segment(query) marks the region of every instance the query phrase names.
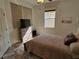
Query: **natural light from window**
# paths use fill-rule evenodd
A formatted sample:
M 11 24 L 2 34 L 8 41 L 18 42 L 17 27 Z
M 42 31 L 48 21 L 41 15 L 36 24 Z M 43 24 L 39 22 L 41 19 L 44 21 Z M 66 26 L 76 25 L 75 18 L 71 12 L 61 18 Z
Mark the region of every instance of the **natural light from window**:
M 56 11 L 55 10 L 53 11 L 45 11 L 44 16 L 44 27 L 47 28 L 55 28 L 55 23 L 56 15 Z

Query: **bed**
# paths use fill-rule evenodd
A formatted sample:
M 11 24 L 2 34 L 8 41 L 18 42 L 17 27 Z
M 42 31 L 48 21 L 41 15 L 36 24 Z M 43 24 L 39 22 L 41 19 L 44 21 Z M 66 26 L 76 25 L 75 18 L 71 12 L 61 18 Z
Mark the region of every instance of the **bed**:
M 65 45 L 64 44 L 64 38 L 56 35 L 49 35 L 45 34 L 47 35 L 40 35 L 36 37 L 32 40 L 29 41 L 25 43 L 26 48 L 28 53 L 30 53 L 30 52 L 34 54 L 43 58 L 44 59 L 72 59 L 72 54 L 69 47 Z

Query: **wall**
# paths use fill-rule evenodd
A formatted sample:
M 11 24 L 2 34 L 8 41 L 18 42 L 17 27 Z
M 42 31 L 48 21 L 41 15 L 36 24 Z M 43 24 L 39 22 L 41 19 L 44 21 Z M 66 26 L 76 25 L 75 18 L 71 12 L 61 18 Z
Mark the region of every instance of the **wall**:
M 73 32 L 77 31 L 77 28 L 79 27 L 78 24 L 79 26 L 78 20 L 79 22 L 79 16 L 78 18 L 79 14 L 79 10 L 78 12 L 79 8 L 78 5 L 79 5 L 79 4 L 78 4 L 79 0 L 71 0 L 73 1 L 69 0 L 67 0 L 62 2 L 58 5 L 57 10 L 57 22 L 58 20 L 57 24 L 58 23 L 56 31 L 57 33 L 62 35 L 67 34 L 71 32 Z M 62 17 L 72 17 L 72 24 L 63 24 L 61 23 Z M 57 31 L 57 29 L 58 29 L 58 30 Z
M 7 33 L 7 37 L 4 37 L 8 39 L 5 39 L 4 44 L 6 45 L 2 47 L 4 47 L 4 49 L 0 51 L 1 55 L 0 54 L 0 59 L 2 56 L 6 51 L 13 43 L 13 41 L 11 41 L 15 39 L 12 37 L 16 37 L 17 36 L 13 36 L 14 29 L 13 26 L 12 20 L 11 7 L 10 3 L 14 3 L 25 7 L 32 8 L 34 6 L 30 4 L 29 3 L 22 0 L 0 0 L 0 7 L 3 11 L 5 16 L 6 25 L 7 29 L 6 27 Z
M 78 0 L 71 0 L 73 1 L 69 0 L 65 0 L 60 2 L 55 2 L 48 4 L 41 5 L 39 6 L 35 6 L 35 8 L 33 13 L 35 13 L 34 16 L 36 16 L 32 18 L 34 18 L 33 23 L 33 27 L 36 28 L 39 33 L 47 33 L 52 34 L 63 35 L 63 36 L 71 32 L 75 32 L 77 29 L 78 25 L 78 21 L 79 17 L 78 18 L 79 14 L 79 10 L 78 12 L 79 9 L 78 4 L 79 6 L 78 2 L 79 2 Z M 45 29 L 44 26 L 44 11 L 48 9 L 49 10 L 50 9 L 54 9 L 55 7 L 57 12 L 56 15 L 56 25 L 55 23 L 56 27 L 55 28 L 51 28 Z M 60 21 L 62 21 L 62 17 L 71 17 L 73 22 L 70 24 L 65 24 L 64 22 L 64 24 Z
M 0 9 L 2 10 L 2 14 L 0 14 L 1 15 L 3 15 L 3 17 L 1 17 L 0 22 L 2 19 L 3 23 L 0 25 L 3 25 L 3 36 L 2 34 L 3 40 L 3 44 L 1 44 L 0 51 L 0 59 L 5 52 L 11 45 L 11 43 L 9 35 L 9 30 L 11 29 L 9 29 L 11 25 L 8 25 L 11 23 L 7 24 L 9 23 L 6 21 L 10 21 L 8 17 L 6 17 L 6 15 L 10 17 L 10 16 L 5 13 L 7 13 L 6 6 L 5 4 L 7 4 L 3 1 L 5 0 L 0 0 Z M 9 10 L 8 9 L 8 11 L 9 11 Z
M 22 6 L 30 8 L 33 8 L 34 5 L 33 5 L 26 0 L 8 0 L 9 2 Z

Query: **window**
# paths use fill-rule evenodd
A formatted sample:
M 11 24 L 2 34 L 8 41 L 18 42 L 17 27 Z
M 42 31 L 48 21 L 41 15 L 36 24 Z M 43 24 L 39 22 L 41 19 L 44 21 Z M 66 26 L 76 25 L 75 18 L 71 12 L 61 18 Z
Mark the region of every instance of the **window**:
M 44 27 L 47 28 L 55 28 L 55 24 L 56 14 L 56 10 L 52 10 L 50 11 L 45 11 L 44 16 Z

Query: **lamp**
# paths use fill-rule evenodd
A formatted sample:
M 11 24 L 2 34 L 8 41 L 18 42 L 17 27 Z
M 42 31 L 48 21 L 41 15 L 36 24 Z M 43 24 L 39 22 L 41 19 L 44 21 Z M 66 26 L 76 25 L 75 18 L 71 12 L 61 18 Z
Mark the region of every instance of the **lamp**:
M 37 3 L 44 3 L 44 0 L 37 0 Z

